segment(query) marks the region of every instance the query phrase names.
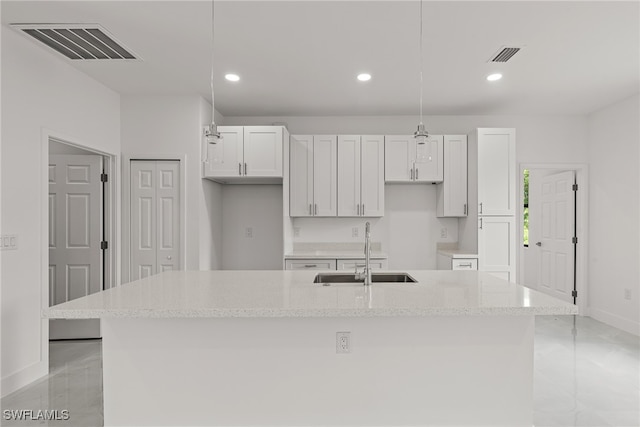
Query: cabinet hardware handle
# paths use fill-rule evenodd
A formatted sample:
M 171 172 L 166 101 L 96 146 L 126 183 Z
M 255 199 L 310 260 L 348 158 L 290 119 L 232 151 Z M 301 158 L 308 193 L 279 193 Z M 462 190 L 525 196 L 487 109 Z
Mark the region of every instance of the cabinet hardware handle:
M 245 161 L 244 166 L 244 175 L 247 175 L 247 164 Z
M 360 216 L 360 204 L 357 204 L 357 216 Z
M 315 206 L 315 210 L 314 214 L 317 215 L 318 213 L 318 208 L 316 203 Z
M 242 165 L 241 163 L 237 164 L 239 165 L 239 175 L 242 175 Z
M 305 264 L 304 267 L 307 268 L 312 268 L 317 267 L 317 264 Z
M 467 205 L 465 202 L 464 207 L 464 215 L 467 215 Z
M 365 213 L 365 206 L 363 202 L 362 207 L 362 214 L 364 217 Z
M 483 212 L 483 203 L 481 202 L 480 201 L 479 206 L 480 210 L 479 213 L 482 214 Z
M 313 215 L 312 204 L 309 204 L 309 214 L 312 215 Z
M 415 169 L 411 168 L 411 180 L 414 180 L 414 170 Z
M 483 229 L 483 218 L 480 218 L 479 221 L 480 222 L 479 229 Z
M 458 267 L 467 267 L 471 268 L 472 266 L 472 264 L 471 263 L 468 263 L 464 264 L 458 264 Z
M 419 170 L 416 166 L 415 171 L 415 179 L 418 180 L 419 172 Z

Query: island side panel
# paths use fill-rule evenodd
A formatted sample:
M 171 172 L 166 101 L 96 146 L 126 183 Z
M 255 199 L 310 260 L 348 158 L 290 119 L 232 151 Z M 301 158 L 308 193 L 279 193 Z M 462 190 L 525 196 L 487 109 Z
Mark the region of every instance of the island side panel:
M 128 319 L 103 319 L 104 426 L 237 425 L 354 425 L 453 425 L 532 426 L 532 414 L 534 317 L 530 316 L 436 316 L 430 317 L 318 318 Z M 336 354 L 336 332 L 351 332 L 351 354 Z

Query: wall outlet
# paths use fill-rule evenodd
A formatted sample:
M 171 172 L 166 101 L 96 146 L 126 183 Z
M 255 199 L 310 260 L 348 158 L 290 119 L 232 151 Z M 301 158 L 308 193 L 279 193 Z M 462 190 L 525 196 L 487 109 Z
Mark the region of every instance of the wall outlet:
M 18 236 L 16 235 L 3 235 L 1 236 L 0 237 L 0 250 L 17 250 L 18 248 Z
M 294 237 L 299 237 L 300 235 L 300 227 L 293 227 L 293 233 Z
M 246 227 L 245 232 L 245 237 L 248 238 L 253 238 L 253 228 L 251 227 Z
M 632 293 L 630 288 L 625 288 L 624 291 L 624 298 L 627 300 L 631 300 L 631 297 Z
M 341 354 L 350 353 L 351 343 L 350 332 L 336 332 L 336 353 Z
M 352 237 L 357 238 L 355 237 L 359 237 L 359 228 L 357 227 L 353 227 L 352 230 Z
M 447 228 L 443 227 L 440 231 L 440 237 L 443 238 L 447 238 L 448 232 Z

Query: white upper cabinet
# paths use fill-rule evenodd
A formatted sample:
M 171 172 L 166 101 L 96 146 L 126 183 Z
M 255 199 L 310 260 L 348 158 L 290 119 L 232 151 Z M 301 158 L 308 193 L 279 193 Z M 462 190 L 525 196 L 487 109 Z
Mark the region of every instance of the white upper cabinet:
M 290 216 L 297 217 L 320 216 L 337 216 L 337 137 L 330 135 L 292 135 L 290 141 Z
M 478 160 L 478 214 L 482 216 L 512 216 L 516 214 L 516 174 L 515 129 L 496 129 L 484 128 L 478 130 L 477 140 Z
M 414 166 L 415 182 L 443 182 L 443 135 L 430 135 L 424 143 L 420 143 L 416 142 L 415 161 Z
M 283 176 L 282 158 L 283 154 L 283 141 L 288 135 L 285 128 L 281 126 L 218 126 L 222 139 L 212 144 L 205 142 L 206 155 L 203 164 L 203 174 L 205 178 L 217 179 L 223 182 L 244 182 L 257 182 L 255 178 L 263 178 L 281 180 Z M 249 176 L 253 180 L 246 180 Z
M 382 217 L 384 214 L 385 201 L 384 196 L 384 174 L 385 170 L 384 151 L 385 142 L 383 135 L 362 135 L 361 140 L 361 199 L 362 207 L 360 211 L 362 216 L 373 217 Z
M 384 215 L 384 136 L 338 135 L 338 216 L 345 216 L 349 217 L 360 216 L 375 217 Z
M 443 135 L 431 135 L 424 144 L 418 144 L 414 135 L 385 135 L 385 182 L 441 182 L 443 178 Z
M 468 173 L 467 172 L 467 135 L 444 135 L 444 159 L 443 182 L 437 185 L 437 207 L 436 212 L 438 217 L 466 217 L 468 212 L 467 199 Z
M 236 177 L 242 175 L 243 151 L 244 131 L 242 126 L 219 126 L 218 130 L 221 136 L 220 140 L 213 144 L 208 143 L 205 141 L 207 153 L 204 163 L 204 177 L 227 177 L 232 176 Z
M 283 128 L 279 126 L 252 126 L 244 128 L 244 172 L 245 176 L 263 177 L 283 177 L 282 161 L 283 139 Z

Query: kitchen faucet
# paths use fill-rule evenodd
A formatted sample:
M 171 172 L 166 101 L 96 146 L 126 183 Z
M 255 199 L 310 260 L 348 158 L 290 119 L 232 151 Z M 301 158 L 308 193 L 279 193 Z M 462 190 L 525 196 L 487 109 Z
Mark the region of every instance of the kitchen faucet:
M 357 266 L 356 264 L 355 279 L 358 280 L 364 280 L 364 285 L 369 286 L 372 281 L 371 275 L 370 258 L 371 247 L 370 246 L 370 223 L 366 221 L 365 228 L 365 244 L 364 248 L 365 258 L 365 263 L 363 272 L 361 273 L 357 271 Z

